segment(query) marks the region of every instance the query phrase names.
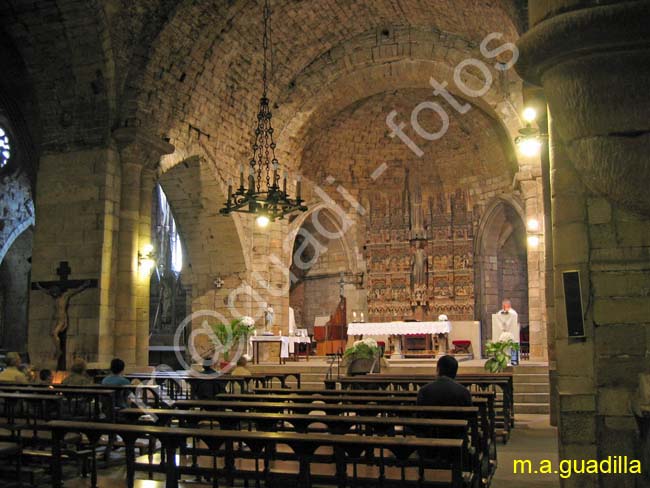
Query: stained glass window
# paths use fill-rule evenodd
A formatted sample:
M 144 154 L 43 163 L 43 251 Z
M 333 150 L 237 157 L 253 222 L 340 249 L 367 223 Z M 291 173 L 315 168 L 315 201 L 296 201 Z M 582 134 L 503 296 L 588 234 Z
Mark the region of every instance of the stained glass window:
M 11 150 L 9 137 L 5 130 L 0 126 L 0 169 L 5 168 L 8 164 L 11 157 Z

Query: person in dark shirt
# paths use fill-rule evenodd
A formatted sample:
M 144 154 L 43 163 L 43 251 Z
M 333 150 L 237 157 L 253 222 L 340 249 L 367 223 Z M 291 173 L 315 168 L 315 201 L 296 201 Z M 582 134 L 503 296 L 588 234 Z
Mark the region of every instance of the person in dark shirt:
M 458 368 L 458 361 L 452 356 L 443 356 L 438 360 L 437 367 L 438 378 L 434 381 L 422 387 L 418 392 L 417 405 L 424 406 L 471 406 L 472 402 L 469 390 L 455 381 Z

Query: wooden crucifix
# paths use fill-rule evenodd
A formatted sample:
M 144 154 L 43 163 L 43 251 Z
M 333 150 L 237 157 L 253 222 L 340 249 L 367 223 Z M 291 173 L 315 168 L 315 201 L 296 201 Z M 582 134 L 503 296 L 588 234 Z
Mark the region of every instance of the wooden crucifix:
M 51 334 L 55 347 L 55 358 L 57 361 L 57 370 L 62 371 L 66 370 L 66 347 L 67 331 L 69 323 L 68 316 L 68 308 L 71 298 L 76 295 L 89 288 L 97 288 L 97 279 L 81 280 L 73 280 L 67 279 L 72 271 L 67 261 L 61 261 L 56 271 L 60 279 L 57 281 L 44 281 L 32 283 L 32 289 L 42 291 L 49 295 L 54 301 L 54 310 L 55 312 L 54 323 L 51 330 Z

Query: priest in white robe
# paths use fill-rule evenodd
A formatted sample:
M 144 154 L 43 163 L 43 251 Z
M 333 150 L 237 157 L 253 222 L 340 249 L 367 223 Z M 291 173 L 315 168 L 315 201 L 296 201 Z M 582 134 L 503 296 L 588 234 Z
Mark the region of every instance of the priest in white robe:
M 510 299 L 505 299 L 502 303 L 502 308 L 498 313 L 493 315 L 493 340 L 504 341 L 511 340 L 516 343 L 520 343 L 518 316 L 517 312 L 512 307 Z

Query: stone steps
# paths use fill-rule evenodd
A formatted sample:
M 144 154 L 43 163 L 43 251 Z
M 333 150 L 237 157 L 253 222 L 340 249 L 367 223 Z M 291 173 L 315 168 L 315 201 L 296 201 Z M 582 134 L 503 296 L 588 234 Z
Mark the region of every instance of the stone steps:
M 550 407 L 548 403 L 515 403 L 515 411 L 516 415 L 523 414 L 549 414 L 550 410 Z
M 548 372 L 544 374 L 534 373 L 520 373 L 514 372 L 513 376 L 513 380 L 514 384 L 529 383 L 545 383 L 549 381 Z
M 513 368 L 513 379 L 515 410 L 516 414 L 549 414 L 550 410 L 550 385 L 547 365 L 529 365 L 523 364 Z
M 548 382 L 544 383 L 543 381 L 538 383 L 516 383 L 515 389 L 517 393 L 546 393 L 546 394 L 550 393 L 550 386 Z

